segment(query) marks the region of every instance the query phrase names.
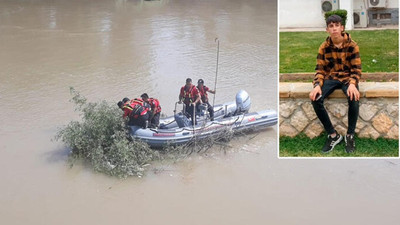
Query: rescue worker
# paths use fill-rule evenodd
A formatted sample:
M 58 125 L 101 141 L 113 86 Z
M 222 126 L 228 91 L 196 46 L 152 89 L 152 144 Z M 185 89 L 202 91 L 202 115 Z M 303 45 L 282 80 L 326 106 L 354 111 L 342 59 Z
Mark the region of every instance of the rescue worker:
M 201 102 L 199 103 L 203 103 L 207 104 L 208 111 L 210 116 L 210 120 L 213 121 L 214 119 L 214 112 L 213 108 L 210 104 L 208 99 L 208 95 L 207 92 L 209 92 L 213 94 L 215 94 L 215 91 L 210 89 L 206 86 L 204 85 L 204 81 L 203 79 L 199 79 L 197 88 L 199 91 L 200 96 L 201 100 Z M 200 104 L 198 104 L 197 105 L 198 111 L 200 111 L 199 108 Z
M 139 101 L 136 99 L 130 101 L 128 98 L 124 98 L 122 101 L 118 102 L 118 106 L 124 111 L 123 118 L 129 117 L 129 121 L 128 124 L 132 126 L 133 125 L 139 126 L 145 129 L 147 127 L 149 115 L 148 110 L 147 108 L 143 106 L 143 102 Z
M 193 125 L 197 124 L 195 116 L 193 118 L 193 115 L 195 111 L 196 104 L 200 101 L 200 96 L 198 90 L 195 85 L 192 84 L 192 80 L 191 78 L 187 78 L 186 80 L 186 84 L 182 87 L 181 86 L 179 97 L 179 103 L 184 103 L 186 107 L 185 106 L 187 115 L 187 117 L 192 119 L 192 125 Z
M 151 108 L 150 104 L 143 100 L 144 99 L 138 98 L 134 98 L 136 99 L 130 100 L 130 104 L 138 104 L 143 107 L 147 109 L 148 113 L 151 109 Z
M 124 112 L 123 116 L 124 120 L 127 116 L 130 119 L 129 115 L 130 115 L 133 109 L 130 105 L 129 103 L 129 99 L 128 98 L 124 98 L 123 100 L 118 102 L 118 104 L 117 104 L 120 109 Z M 130 120 L 128 121 L 130 122 Z
M 159 124 L 160 115 L 161 111 L 161 107 L 158 99 L 153 98 L 149 98 L 149 97 L 147 93 L 143 93 L 141 96 L 144 102 L 148 103 L 150 106 L 150 111 L 148 112 L 152 112 L 150 114 L 149 120 L 150 126 L 152 128 L 157 128 Z

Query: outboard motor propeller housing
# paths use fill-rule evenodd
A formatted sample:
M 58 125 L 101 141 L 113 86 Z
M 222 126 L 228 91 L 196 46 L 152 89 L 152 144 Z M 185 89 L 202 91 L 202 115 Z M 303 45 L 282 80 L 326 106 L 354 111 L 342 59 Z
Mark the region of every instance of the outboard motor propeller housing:
M 236 115 L 244 113 L 248 113 L 249 110 L 251 106 L 251 101 L 250 97 L 246 91 L 242 90 L 240 90 L 236 95 L 236 106 L 237 108 L 235 113 Z

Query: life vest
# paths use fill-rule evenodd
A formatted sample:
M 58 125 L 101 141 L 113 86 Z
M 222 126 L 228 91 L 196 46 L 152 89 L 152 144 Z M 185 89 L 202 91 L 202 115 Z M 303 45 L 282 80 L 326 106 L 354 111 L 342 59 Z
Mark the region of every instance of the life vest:
M 203 86 L 201 89 L 198 85 L 197 88 L 199 91 L 200 96 L 203 103 L 209 102 L 208 101 L 208 96 L 207 92 L 208 88 L 207 87 L 203 85 Z
M 125 111 L 125 109 L 132 110 L 134 109 L 127 103 L 122 107 Z
M 131 100 L 130 105 L 131 109 L 132 107 L 132 113 L 131 111 L 130 117 L 132 117 L 136 119 L 140 116 L 143 116 L 147 114 L 148 110 L 149 109 L 144 106 L 145 105 L 143 100 L 139 99 L 133 99 L 135 100 Z
M 134 104 L 132 103 L 138 104 L 143 107 L 148 109 L 149 111 L 151 108 L 151 107 L 148 103 L 143 100 L 139 98 L 136 98 L 130 101 L 131 104 Z
M 195 101 L 195 96 L 192 95 L 193 89 L 197 87 L 195 85 L 191 85 L 188 89 L 186 86 L 181 87 L 183 88 L 183 95 L 181 100 L 186 104 L 187 104 L 191 103 Z
M 127 116 L 130 117 L 130 115 L 133 110 L 133 109 L 129 103 L 125 103 L 122 108 L 124 112 L 123 118 L 126 118 Z
M 149 98 L 149 103 L 151 106 L 152 110 L 154 110 L 154 114 L 160 113 L 161 112 L 161 108 L 160 104 L 158 100 L 154 98 Z

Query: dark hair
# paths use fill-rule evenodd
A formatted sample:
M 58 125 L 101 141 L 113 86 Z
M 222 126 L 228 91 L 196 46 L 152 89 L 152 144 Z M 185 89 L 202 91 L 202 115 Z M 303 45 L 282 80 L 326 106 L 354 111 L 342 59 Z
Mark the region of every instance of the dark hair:
M 199 83 L 204 84 L 204 80 L 203 79 L 199 79 L 198 82 Z
M 130 99 L 126 97 L 124 98 L 123 98 L 122 102 L 125 103 L 129 101 Z
M 144 98 L 149 98 L 148 94 L 146 93 L 144 93 L 139 97 Z
M 124 103 L 121 101 L 120 100 L 117 104 L 120 109 L 122 107 Z
M 331 23 L 338 23 L 342 24 L 342 18 L 339 16 L 335 14 L 330 16 L 326 19 L 326 26 L 329 27 L 327 26 Z
M 187 82 L 192 82 L 192 79 L 191 78 L 187 78 L 186 81 Z

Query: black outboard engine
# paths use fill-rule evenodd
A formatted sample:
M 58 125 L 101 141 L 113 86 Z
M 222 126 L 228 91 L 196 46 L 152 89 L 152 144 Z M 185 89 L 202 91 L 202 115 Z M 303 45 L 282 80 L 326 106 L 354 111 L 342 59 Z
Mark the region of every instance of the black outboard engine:
M 235 115 L 239 115 L 244 113 L 248 113 L 249 110 L 251 106 L 251 101 L 250 97 L 246 91 L 242 90 L 240 90 L 236 95 L 236 108 Z

